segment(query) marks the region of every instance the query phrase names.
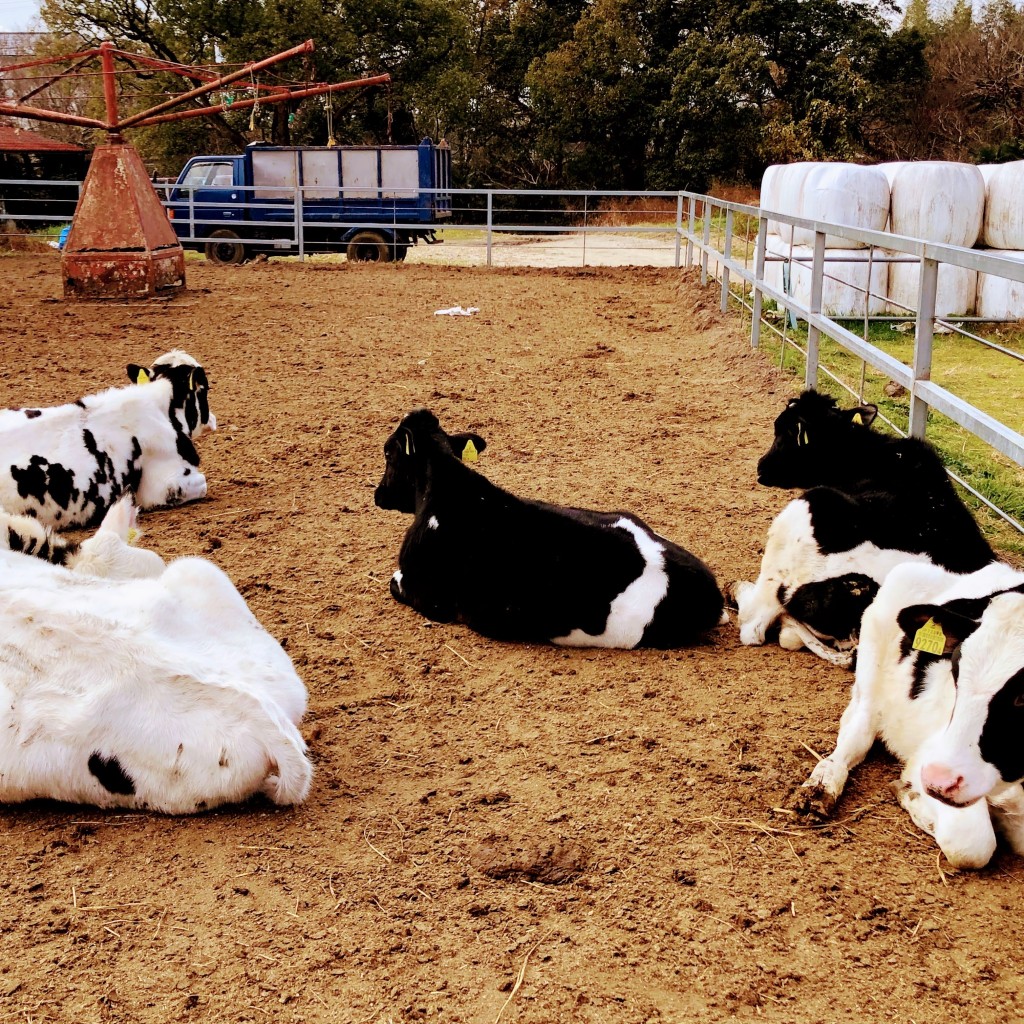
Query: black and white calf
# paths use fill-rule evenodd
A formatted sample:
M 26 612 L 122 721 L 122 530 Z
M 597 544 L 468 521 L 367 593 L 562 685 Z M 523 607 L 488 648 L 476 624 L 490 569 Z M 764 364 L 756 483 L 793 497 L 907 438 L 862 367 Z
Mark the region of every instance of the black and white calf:
M 936 564 L 954 572 L 972 572 L 996 558 L 964 503 L 959 499 L 936 452 L 923 440 L 886 437 L 869 429 L 878 411 L 873 404 L 839 410 L 834 399 L 810 390 L 790 401 L 775 422 L 775 442 L 758 464 L 758 481 L 764 485 L 785 488 L 810 488 L 781 511 L 769 528 L 760 574 L 755 583 L 740 581 L 733 586 L 742 643 L 763 644 L 771 627 L 778 623 L 780 645 L 795 650 L 805 646 L 832 663 L 849 666 L 861 618 L 890 570 L 907 561 Z
M 111 505 L 123 494 L 131 492 L 141 509 L 185 503 L 206 496 L 207 485 L 193 440 L 216 427 L 216 419 L 209 409 L 206 371 L 190 355 L 176 350 L 159 357 L 150 367 L 128 366 L 129 386 L 111 389 L 59 407 L 0 410 L 0 507 L 8 513 L 30 515 L 53 528 L 97 525 Z
M 306 705 L 306 691 L 286 653 L 256 620 L 227 576 L 208 560 L 182 557 L 165 567 L 139 563 L 134 578 L 103 579 L 0 548 L 0 636 L 3 640 L 0 679 L 0 803 L 44 798 L 185 815 L 261 793 L 277 804 L 301 803 L 308 793 L 312 771 L 298 726 Z
M 385 444 L 386 469 L 374 496 L 377 506 L 416 515 L 400 549 L 399 567 L 391 582 L 391 595 L 434 621 L 463 623 L 488 638 L 578 646 L 671 648 L 694 641 L 721 621 L 724 600 L 712 573 L 697 557 L 658 535 L 633 515 L 571 508 L 517 498 L 470 469 L 460 457 L 470 442 L 469 452 L 482 450 L 486 443 L 476 434 L 447 435 L 429 410 L 421 409 L 408 414 Z
M 1017 854 L 1024 854 L 1024 709 L 1024 574 L 998 562 L 962 576 L 932 565 L 906 564 L 891 571 L 863 618 L 855 679 L 849 704 L 842 717 L 834 753 L 822 761 L 794 796 L 798 811 L 828 817 L 853 767 L 862 761 L 877 737 L 904 763 L 898 799 L 920 828 L 932 836 L 954 866 L 976 868 L 986 865 L 996 846 L 992 815 Z
M 125 495 L 107 512 L 95 533 L 82 542 L 65 539 L 30 516 L 10 514 L 0 509 L 0 549 L 22 554 L 87 575 L 116 579 L 141 578 L 161 575 L 165 567 L 163 559 L 153 551 L 135 546 L 142 533 L 137 527 L 137 513 L 130 495 Z

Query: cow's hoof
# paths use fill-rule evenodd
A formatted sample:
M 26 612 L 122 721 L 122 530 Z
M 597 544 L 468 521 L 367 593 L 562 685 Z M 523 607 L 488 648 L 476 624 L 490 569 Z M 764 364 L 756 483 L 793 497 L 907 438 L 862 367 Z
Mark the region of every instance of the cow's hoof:
M 739 580 L 725 585 L 723 589 L 723 595 L 726 608 L 737 612 L 739 608 L 739 595 L 742 590 L 750 586 L 748 581 Z
M 784 807 L 795 812 L 801 817 L 813 819 L 817 821 L 826 821 L 831 817 L 837 800 L 822 787 L 817 785 L 803 785 L 794 789 L 784 803 Z

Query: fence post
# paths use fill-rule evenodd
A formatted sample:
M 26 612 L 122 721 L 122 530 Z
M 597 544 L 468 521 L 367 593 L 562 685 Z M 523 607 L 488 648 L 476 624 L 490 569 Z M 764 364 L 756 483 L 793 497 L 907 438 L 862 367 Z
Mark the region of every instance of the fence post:
M 929 406 L 917 395 L 916 383 L 920 380 L 930 380 L 931 374 L 938 264 L 937 260 L 922 257 L 912 370 L 913 374 L 909 415 L 909 435 L 924 439 Z
M 821 314 L 824 276 L 825 232 L 815 231 L 809 311 L 816 314 Z M 819 362 L 820 329 L 809 322 L 808 329 L 807 354 L 805 372 L 805 384 L 807 388 L 815 388 L 817 381 Z
M 759 216 L 757 240 L 755 244 L 754 267 L 754 279 L 752 301 L 751 348 L 759 348 L 763 296 L 761 288 L 764 278 L 767 230 L 767 219 L 762 212 Z
M 488 267 L 492 266 L 492 250 L 493 202 L 493 194 L 492 190 L 488 190 L 486 194 L 486 264 Z
M 295 219 L 296 238 L 299 261 L 304 261 L 304 238 L 302 201 L 303 197 L 301 185 L 297 185 L 295 191 L 294 213 Z
M 693 265 L 693 235 L 695 227 L 695 202 L 694 198 L 691 194 L 688 198 L 688 230 L 686 252 L 686 264 L 688 268 Z
M 730 208 L 726 213 L 726 222 L 723 246 L 723 260 L 721 266 L 721 312 L 727 312 L 729 295 L 730 273 L 726 262 L 731 259 L 732 251 L 733 223 L 733 212 Z
M 703 220 L 703 228 L 702 239 L 703 243 L 700 262 L 701 270 L 701 276 L 700 281 L 702 287 L 706 286 L 708 281 L 708 250 L 710 246 L 710 233 L 711 219 L 708 201 L 706 197 L 702 200 Z
M 674 268 L 680 269 L 681 249 L 682 216 L 683 210 L 683 195 L 681 191 L 677 196 L 676 221 L 676 232 L 674 258 Z

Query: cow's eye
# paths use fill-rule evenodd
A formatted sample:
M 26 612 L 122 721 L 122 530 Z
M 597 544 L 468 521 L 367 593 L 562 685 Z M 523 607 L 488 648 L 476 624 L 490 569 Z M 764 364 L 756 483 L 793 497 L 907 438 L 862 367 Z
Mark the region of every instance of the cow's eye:
M 1015 707 L 1024 707 L 1024 693 L 1020 693 L 1014 698 L 1013 703 Z

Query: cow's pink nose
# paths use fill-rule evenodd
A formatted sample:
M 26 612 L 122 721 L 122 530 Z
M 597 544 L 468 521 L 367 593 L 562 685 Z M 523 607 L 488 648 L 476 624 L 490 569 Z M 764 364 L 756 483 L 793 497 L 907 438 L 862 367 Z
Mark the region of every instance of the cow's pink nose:
M 922 769 L 922 783 L 926 791 L 931 795 L 940 799 L 951 800 L 955 799 L 964 782 L 963 776 L 944 765 L 938 764 L 927 764 Z

